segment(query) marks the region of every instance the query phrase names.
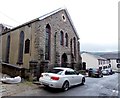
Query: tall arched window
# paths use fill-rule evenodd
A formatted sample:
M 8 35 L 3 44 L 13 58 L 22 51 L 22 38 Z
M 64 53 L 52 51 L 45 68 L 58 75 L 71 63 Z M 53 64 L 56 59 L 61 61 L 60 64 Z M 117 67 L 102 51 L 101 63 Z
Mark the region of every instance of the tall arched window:
M 75 61 L 76 59 L 76 38 L 75 37 L 73 38 L 74 42 L 74 51 Z
M 9 59 L 10 47 L 10 35 L 8 35 L 7 40 L 6 53 L 6 57 L 5 62 L 8 63 L 9 63 Z
M 67 48 L 68 46 L 68 34 L 66 32 L 65 36 L 65 40 L 66 38 L 65 42 L 66 40 L 65 45 Z
M 24 42 L 24 33 L 23 30 L 20 34 L 19 41 L 19 48 L 18 61 L 17 63 L 19 64 L 23 64 L 23 54 Z
M 70 45 L 71 53 L 72 55 L 72 38 L 70 41 Z
M 80 54 L 80 42 L 78 40 L 78 46 L 77 44 L 78 48 L 77 46 L 78 52 L 78 58 L 81 59 Z
M 80 44 L 78 40 L 78 54 L 80 51 Z
M 64 35 L 63 31 L 60 31 L 60 45 L 64 45 Z
M 46 27 L 46 32 L 45 45 L 45 60 L 50 60 L 50 40 L 51 42 L 50 38 L 51 32 L 51 28 L 49 24 L 47 24 Z
M 57 32 L 55 32 L 54 39 L 54 58 L 55 56 L 54 60 L 55 58 L 55 63 L 57 63 L 57 57 L 56 52 L 57 54 L 56 49 L 57 47 L 56 46 L 57 34 Z
M 30 40 L 28 38 L 25 42 L 25 53 L 29 53 L 30 47 Z

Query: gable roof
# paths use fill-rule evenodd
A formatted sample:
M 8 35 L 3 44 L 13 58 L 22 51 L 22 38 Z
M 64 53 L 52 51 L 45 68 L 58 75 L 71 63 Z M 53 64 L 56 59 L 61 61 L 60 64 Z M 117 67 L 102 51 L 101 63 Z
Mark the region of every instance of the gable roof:
M 69 14 L 67 9 L 65 8 L 60 8 L 58 9 L 44 15 L 40 17 L 39 16 L 39 20 L 45 19 L 46 18 L 60 11 L 64 10 L 71 25 L 78 39 L 79 39 L 79 37 L 75 27 L 70 16 L 70 14 Z
M 106 58 L 107 59 L 120 59 L 120 53 L 114 53 L 110 52 L 112 53 L 106 53 L 102 55 L 99 56 Z
M 75 33 L 75 34 L 79 40 L 79 37 L 76 30 L 75 26 L 74 26 L 71 18 L 66 8 L 60 8 L 58 9 L 53 11 L 42 16 L 37 18 L 25 23 L 14 28 L 10 30 L 3 33 L 2 35 L 3 35 L 11 31 L 13 31 L 17 29 L 26 25 L 28 25 L 34 22 L 42 20 L 50 16 L 59 12 L 60 11 L 64 10 L 71 25 Z
M 89 52 L 82 52 L 81 55 L 85 53 L 92 56 L 93 57 L 99 60 L 107 60 L 107 59 L 97 55 L 93 54 Z

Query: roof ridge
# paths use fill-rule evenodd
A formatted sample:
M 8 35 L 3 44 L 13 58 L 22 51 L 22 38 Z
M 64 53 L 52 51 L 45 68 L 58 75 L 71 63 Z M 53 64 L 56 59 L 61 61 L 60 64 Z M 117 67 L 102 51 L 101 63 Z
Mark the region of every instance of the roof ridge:
M 39 21 L 46 18 L 47 17 L 52 15 L 62 10 L 65 10 L 65 14 L 66 14 L 69 21 L 78 39 L 79 39 L 79 36 L 78 35 L 75 27 L 70 16 L 66 7 L 62 7 L 60 8 L 59 8 L 53 11 L 43 15 L 30 21 L 24 23 L 20 25 L 15 27 L 10 30 L 3 33 L 1 34 L 3 35 L 11 31 L 15 30 L 20 27 L 27 25 L 36 21 Z M 0 36 L 1 36 L 1 35 L 0 34 Z
M 84 52 L 82 53 L 86 53 L 98 59 L 105 59 L 103 60 L 107 59 L 100 56 L 94 54 L 90 52 Z

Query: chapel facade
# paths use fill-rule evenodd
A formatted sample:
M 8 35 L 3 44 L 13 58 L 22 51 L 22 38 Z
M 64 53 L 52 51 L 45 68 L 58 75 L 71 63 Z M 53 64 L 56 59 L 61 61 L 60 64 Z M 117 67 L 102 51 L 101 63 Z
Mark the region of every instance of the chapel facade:
M 23 24 L 1 34 L 2 42 L 2 62 L 10 64 L 17 66 L 20 66 L 26 69 L 34 68 L 32 67 L 35 66 L 39 66 L 44 65 L 42 66 L 47 66 L 46 68 L 54 67 L 55 66 L 70 67 L 74 69 L 80 68 L 78 63 L 81 63 L 80 48 L 79 36 L 78 35 L 72 21 L 68 12 L 67 9 L 66 9 L 61 8 L 54 11 L 40 17 L 28 22 Z M 45 67 L 44 70 L 46 70 Z

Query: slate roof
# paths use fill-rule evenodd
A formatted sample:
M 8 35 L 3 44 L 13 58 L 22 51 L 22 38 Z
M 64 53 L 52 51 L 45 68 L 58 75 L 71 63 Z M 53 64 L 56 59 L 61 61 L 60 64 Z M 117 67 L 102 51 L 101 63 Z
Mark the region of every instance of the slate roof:
M 86 53 L 90 55 L 99 60 L 108 60 L 106 58 L 93 54 L 89 52 L 83 52 L 80 54 Z
M 120 59 L 120 53 L 107 53 L 100 56 L 103 57 L 107 59 Z
M 28 25 L 37 21 L 39 21 L 48 17 L 54 14 L 55 14 L 60 11 L 64 10 L 71 25 L 78 39 L 79 39 L 78 33 L 77 32 L 75 26 L 74 26 L 70 16 L 67 9 L 65 8 L 60 8 L 58 9 L 53 11 L 42 16 L 37 18 L 25 23 L 14 28 L 9 31 L 3 33 L 2 35 L 3 35 L 9 32 L 17 29 L 26 25 Z

